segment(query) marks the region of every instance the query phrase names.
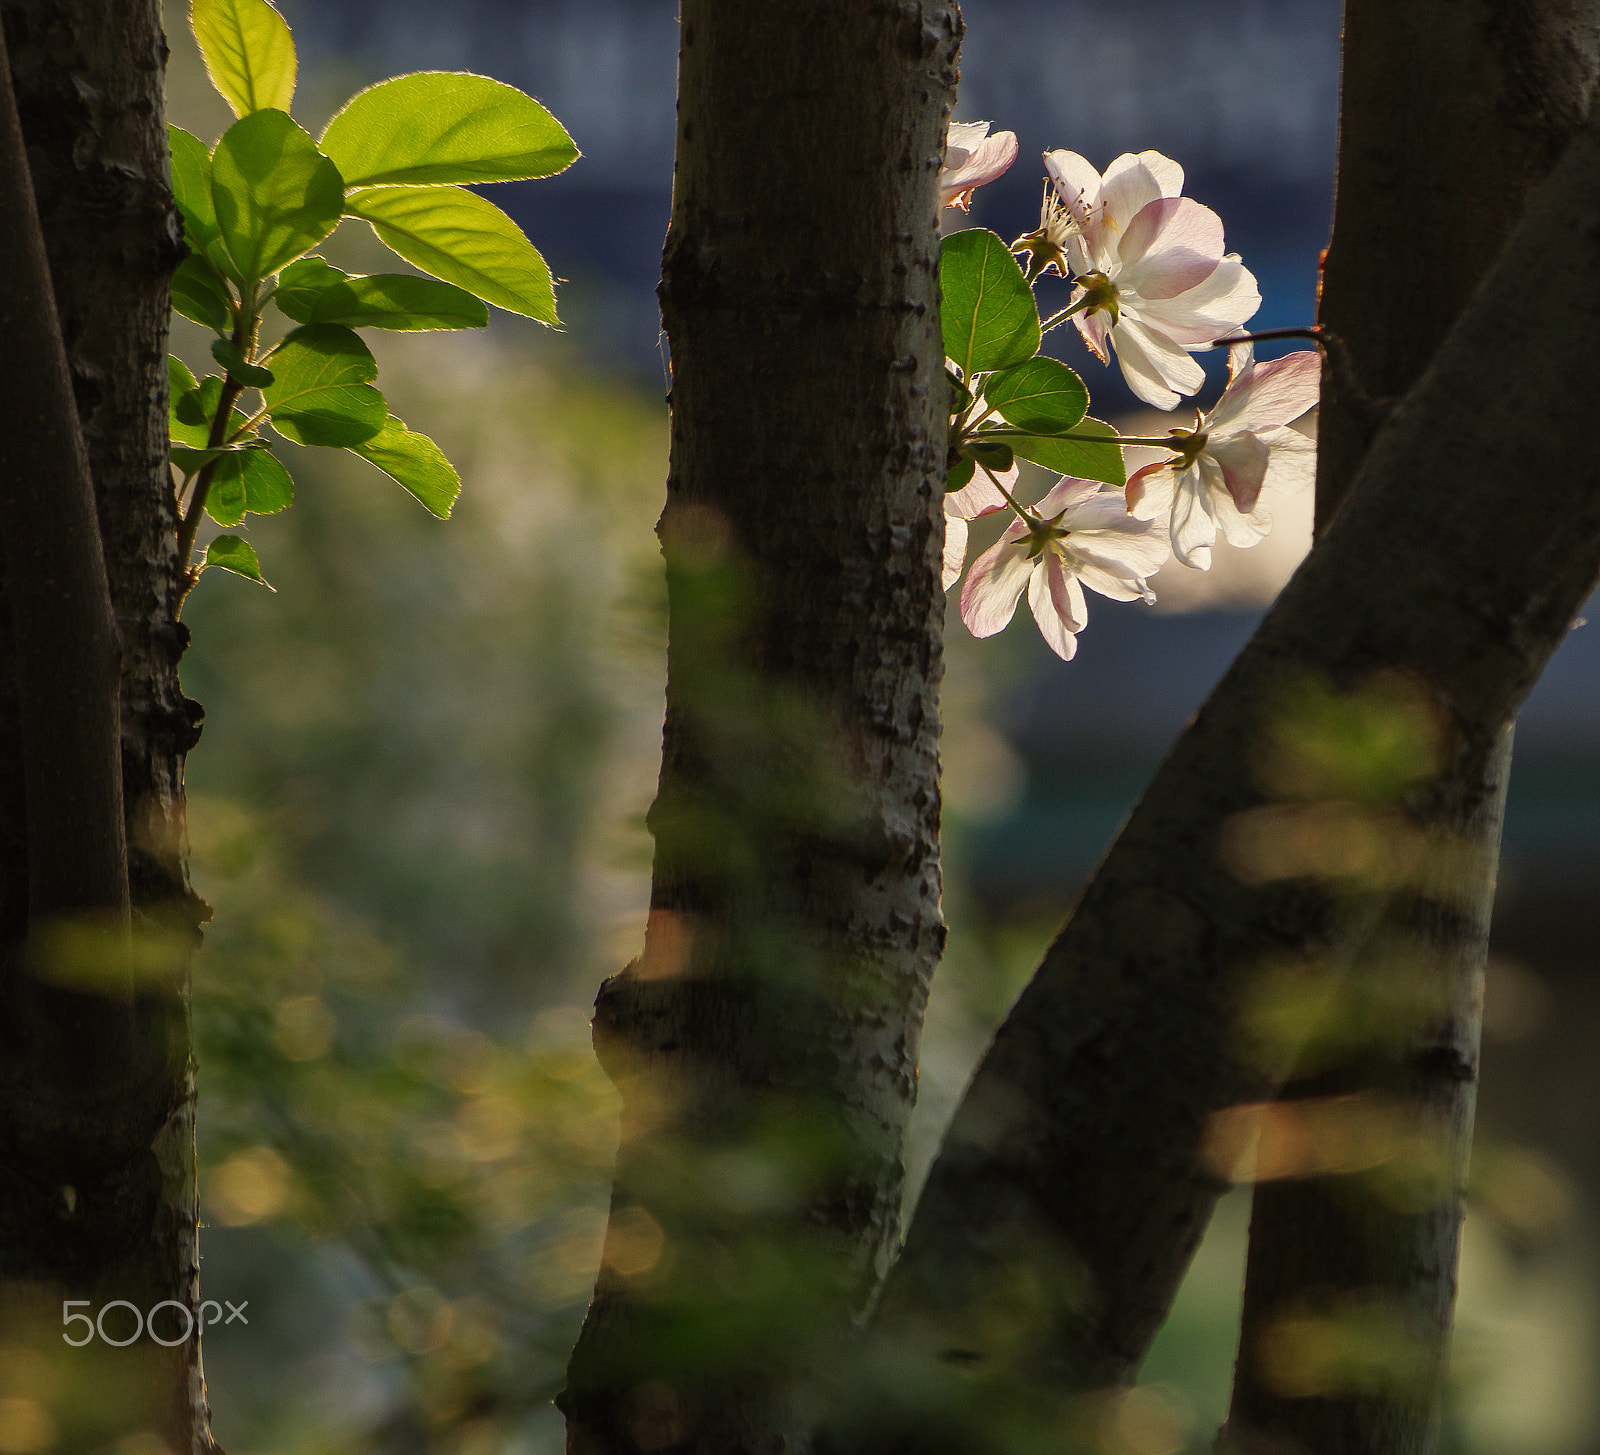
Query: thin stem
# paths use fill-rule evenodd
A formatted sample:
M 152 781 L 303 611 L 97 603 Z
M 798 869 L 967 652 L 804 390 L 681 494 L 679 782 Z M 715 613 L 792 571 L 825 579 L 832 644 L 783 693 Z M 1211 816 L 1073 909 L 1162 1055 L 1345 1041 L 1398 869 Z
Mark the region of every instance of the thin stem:
M 199 579 L 192 565 L 193 550 L 211 484 L 220 460 L 213 460 L 202 467 L 194 479 L 194 485 L 180 522 L 177 534 L 178 557 L 183 569 L 178 606 L 180 613 L 183 600 Z M 207 448 L 218 448 L 228 442 L 228 428 L 234 405 L 247 386 L 225 375 L 216 413 L 209 430 Z M 252 362 L 260 324 L 259 305 L 255 289 L 250 289 L 247 309 L 242 295 L 239 322 L 232 335 L 232 342 L 244 355 L 247 362 Z
M 994 473 L 985 466 L 980 466 L 999 490 L 1018 517 L 1026 525 L 1032 525 L 1039 517 L 1029 515 L 1022 506 L 1017 503 L 1011 493 Z
M 1091 307 L 1093 300 L 1092 296 L 1086 294 L 1083 298 L 1059 311 L 1041 324 L 1041 334 L 1048 332 L 1075 315 L 1080 313 Z
M 1093 435 L 1069 433 L 1044 435 L 1026 430 L 1002 428 L 983 431 L 981 438 L 987 440 L 1014 438 L 1060 440 L 1064 441 L 1109 444 L 1151 446 L 1170 449 L 1180 454 L 1183 447 L 1175 443 L 1171 437 L 1142 437 Z

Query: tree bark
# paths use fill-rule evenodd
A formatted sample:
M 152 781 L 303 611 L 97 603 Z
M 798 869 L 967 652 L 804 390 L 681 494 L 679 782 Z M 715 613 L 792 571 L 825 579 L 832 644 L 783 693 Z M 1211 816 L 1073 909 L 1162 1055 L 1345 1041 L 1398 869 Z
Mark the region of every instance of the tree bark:
M 943 602 L 939 588 L 946 403 L 937 303 L 937 183 L 962 23 L 954 3 L 859 4 L 854 0 L 684 0 L 681 10 L 678 159 L 660 299 L 672 353 L 672 458 L 661 535 L 669 583 L 669 681 L 660 791 L 649 820 L 657 846 L 645 953 L 601 989 L 594 1020 L 596 1049 L 623 1094 L 624 1118 L 605 1262 L 562 1397 L 572 1451 L 799 1451 L 807 1441 L 806 1385 L 823 1349 L 840 1336 L 895 1250 L 902 1188 L 901 1140 L 913 1104 L 921 1014 L 945 933 L 939 908 L 937 743 Z
M 1476 883 L 1460 885 L 1466 914 L 1432 918 L 1416 929 L 1407 1035 L 1349 1048 L 1349 1059 L 1295 1078 L 1283 1092 L 1286 1102 L 1377 1094 L 1433 1133 L 1431 1192 L 1400 1205 L 1357 1177 L 1291 1178 L 1259 1183 L 1254 1196 L 1240 1354 L 1225 1440 L 1246 1449 L 1412 1454 L 1436 1444 L 1444 1366 L 1453 1314 L 1463 1186 L 1471 1143 L 1485 961 L 1511 744 L 1509 732 L 1487 774 L 1490 787 L 1474 826 Z M 1465 5 L 1435 0 L 1348 0 L 1345 13 L 1339 173 L 1334 234 L 1323 268 L 1318 322 L 1341 338 L 1353 377 L 1325 370 L 1316 511 L 1319 532 L 1328 528 L 1364 457 L 1384 406 L 1409 392 L 1488 270 L 1536 185 L 1546 176 L 1588 114 L 1600 61 L 1600 5 L 1591 0 L 1505 0 Z M 1368 1319 L 1376 1309 L 1390 1317 L 1394 1345 L 1371 1368 L 1343 1372 L 1285 1367 L 1283 1321 Z M 1347 1011 L 1362 987 L 1352 984 L 1334 998 Z
M 90 1139 L 58 1138 L 59 1120 L 37 1094 L 48 1041 L 63 1031 L 17 1015 L 27 906 L 22 894 L 31 842 L 20 760 L 23 679 L 5 629 L 0 638 L 0 934 L 7 946 L 4 1075 L 0 1087 L 0 1262 L 9 1334 L 26 1335 L 20 1321 L 39 1296 L 128 1301 L 143 1311 L 171 1299 L 198 1315 L 193 1089 L 187 1020 L 188 968 L 203 908 L 189 890 L 183 859 L 182 757 L 197 739 L 200 710 L 181 694 L 177 666 L 187 635 L 174 616 L 178 579 L 173 496 L 166 461 L 167 278 L 181 253 L 181 234 L 170 196 L 162 87 L 166 50 L 157 0 L 0 0 L 11 72 L 89 471 L 121 647 L 121 777 L 134 931 L 144 946 L 165 945 L 161 971 L 138 982 L 133 999 L 136 1086 Z M 212 1449 L 197 1336 L 168 1350 L 146 1338 L 125 1352 L 148 1365 L 134 1384 L 141 1398 L 105 1418 L 110 1436 L 150 1429 L 174 1452 Z M 171 1309 L 160 1326 L 163 1338 L 183 1328 Z M 60 1327 L 41 1334 L 59 1351 Z
M 994 1435 L 993 1409 L 1059 1418 L 1070 1395 L 1126 1381 L 1144 1355 L 1228 1174 L 1217 1147 L 1218 1113 L 1269 1099 L 1290 1067 L 1250 1055 L 1238 1021 L 1264 963 L 1288 957 L 1338 967 L 1370 938 L 1369 915 L 1308 869 L 1355 824 L 1387 876 L 1382 908 L 1413 923 L 1474 914 L 1473 880 L 1437 872 L 1443 846 L 1468 859 L 1491 797 L 1502 734 L 1600 572 L 1600 498 L 1592 488 L 1590 401 L 1600 383 L 1600 121 L 1575 140 L 1418 385 L 1388 415 L 1337 518 L 1161 769 L 983 1061 L 956 1116 L 881 1304 L 864 1366 L 892 1356 L 916 1403 L 884 1413 L 893 1449 L 979 1448 Z M 1393 807 L 1320 820 L 1328 804 L 1280 804 L 1261 774 L 1285 698 L 1309 677 L 1338 692 L 1399 681 L 1432 705 L 1438 773 Z

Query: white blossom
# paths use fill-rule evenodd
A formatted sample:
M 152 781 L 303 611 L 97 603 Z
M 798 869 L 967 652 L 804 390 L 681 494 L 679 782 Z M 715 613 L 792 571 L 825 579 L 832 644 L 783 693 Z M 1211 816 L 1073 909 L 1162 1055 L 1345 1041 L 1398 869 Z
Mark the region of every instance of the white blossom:
M 1080 155 L 1059 149 L 1045 154 L 1046 169 L 1071 223 L 1065 250 L 1078 284 L 1072 301 L 1088 305 L 1074 317 L 1083 339 L 1103 362 L 1109 362 L 1108 346 L 1115 349 L 1130 388 L 1142 401 L 1166 410 L 1203 386 L 1204 371 L 1188 352 L 1234 332 L 1259 309 L 1260 298 L 1255 279 L 1235 254 L 1225 253 L 1222 221 L 1208 208 L 1181 195 L 1184 174 L 1179 164 L 1153 151 L 1116 158 L 1103 176 Z
M 1008 503 L 1002 489 L 1015 491 L 1021 470 L 1014 462 L 1009 470 L 996 474 L 982 465 L 976 466 L 972 480 L 959 490 L 946 493 L 944 497 L 945 535 L 943 558 L 942 589 L 948 591 L 959 578 L 964 566 L 969 534 L 969 521 L 1007 509 Z
M 1116 600 L 1155 600 L 1147 580 L 1168 558 L 1167 540 L 1153 522 L 1138 520 L 1126 511 L 1121 492 L 1107 491 L 1096 482 L 1065 477 L 1030 512 L 1028 521 L 1015 520 L 998 542 L 973 563 L 960 599 L 960 615 L 975 637 L 993 636 L 1010 622 L 1024 587 L 1028 592 L 1030 608 L 1047 643 L 1061 658 L 1070 660 L 1076 651 L 1076 635 L 1087 623 L 1083 585 Z
M 955 206 L 964 211 L 968 210 L 971 196 L 976 187 L 996 179 L 1010 167 L 1017 155 L 1018 145 L 1015 134 L 1008 131 L 989 135 L 991 122 L 952 123 L 949 127 L 946 151 L 939 176 L 940 208 Z
M 1182 453 L 1146 467 L 1129 479 L 1126 495 L 1129 510 L 1140 519 L 1168 519 L 1172 553 L 1185 565 L 1208 570 L 1217 533 L 1237 548 L 1253 545 L 1269 533 L 1273 520 L 1260 501 L 1264 488 L 1291 494 L 1308 486 L 1315 476 L 1316 444 L 1289 424 L 1318 403 L 1321 361 L 1315 352 L 1303 351 L 1258 364 L 1248 342 L 1230 350 L 1230 382 L 1213 409 L 1197 418 L 1195 429 L 1170 431 Z

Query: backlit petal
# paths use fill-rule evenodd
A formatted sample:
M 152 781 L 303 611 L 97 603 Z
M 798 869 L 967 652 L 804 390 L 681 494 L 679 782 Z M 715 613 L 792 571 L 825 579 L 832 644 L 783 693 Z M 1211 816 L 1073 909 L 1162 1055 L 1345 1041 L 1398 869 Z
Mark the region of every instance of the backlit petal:
M 1003 538 L 974 562 L 968 573 L 960 599 L 960 616 L 974 636 L 982 638 L 994 635 L 1008 624 L 1014 614 L 1016 603 L 1033 569 L 1024 547 Z
M 1205 383 L 1204 369 L 1178 345 L 1141 321 L 1125 314 L 1112 331 L 1111 336 L 1128 386 L 1137 397 L 1159 409 L 1172 409 L 1179 401 L 1180 395 L 1195 393 Z
M 1086 609 L 1081 590 L 1075 581 L 1063 572 L 1060 560 L 1052 553 L 1047 553 L 1029 581 L 1029 602 L 1031 611 L 1044 639 L 1054 652 L 1065 660 L 1071 660 L 1076 650 L 1075 633 L 1086 625 Z
M 1207 420 L 1215 432 L 1259 431 L 1289 424 L 1318 403 L 1321 378 L 1321 359 L 1315 351 L 1296 351 L 1274 360 L 1254 364 L 1234 378 Z
M 1222 221 L 1212 210 L 1186 198 L 1161 198 L 1147 205 L 1133 218 L 1121 240 L 1120 254 L 1123 267 L 1117 281 L 1120 288 L 1138 293 L 1142 299 L 1173 298 L 1201 286 L 1216 269 L 1225 252 Z
M 941 588 L 947 592 L 959 578 L 964 566 L 969 534 L 969 528 L 965 519 L 947 512 L 944 523 L 945 529 L 942 564 Z

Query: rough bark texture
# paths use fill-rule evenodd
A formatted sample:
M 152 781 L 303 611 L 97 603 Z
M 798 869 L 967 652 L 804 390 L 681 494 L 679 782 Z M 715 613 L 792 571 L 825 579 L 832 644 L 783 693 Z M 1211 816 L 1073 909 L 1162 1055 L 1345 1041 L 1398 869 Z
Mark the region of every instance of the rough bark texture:
M 1442 1371 L 1453 1315 L 1463 1185 L 1471 1142 L 1484 966 L 1510 752 L 1509 733 L 1487 781 L 1495 788 L 1471 827 L 1479 882 L 1460 886 L 1467 914 L 1436 917 L 1422 927 L 1412 966 L 1417 1016 L 1411 1034 L 1289 1083 L 1285 1099 L 1380 1094 L 1431 1129 L 1439 1165 L 1432 1197 L 1402 1208 L 1353 1176 L 1263 1182 L 1255 1192 L 1240 1356 L 1226 1438 L 1245 1449 L 1407 1455 L 1432 1449 L 1437 1440 Z M 1488 269 L 1532 194 L 1588 114 L 1600 58 L 1600 5 L 1593 0 L 1494 0 L 1464 5 L 1443 0 L 1348 0 L 1345 15 L 1339 173 L 1334 236 L 1324 264 L 1319 323 L 1342 338 L 1357 379 L 1368 397 L 1390 401 L 1410 391 Z M 1395 1339 L 1389 1372 L 1341 1381 L 1281 1369 L 1281 1319 L 1339 1319 L 1382 1308 L 1392 1316 Z M 1317 497 L 1319 531 L 1331 523 L 1369 446 L 1380 413 L 1330 369 L 1325 377 Z
M 172 491 L 165 461 L 167 279 L 182 249 L 168 184 L 162 82 L 166 52 L 156 0 L 0 0 L 16 95 L 98 514 L 121 645 L 122 778 L 135 930 L 171 938 L 170 975 L 139 986 L 136 1028 L 148 1072 L 130 1111 L 98 1146 L 71 1148 L 39 1137 L 42 1109 L 27 1068 L 37 1040 L 15 1017 L 15 979 L 5 995 L 5 1069 L 0 1098 L 0 1279 L 8 1288 L 8 1319 L 35 1295 L 127 1300 L 144 1310 L 167 1298 L 198 1309 L 192 1079 L 186 1021 L 187 960 L 200 916 L 183 868 L 182 764 L 197 735 L 200 711 L 181 694 L 177 663 L 187 636 L 173 615 L 177 582 Z M 28 832 L 20 766 L 18 681 L 8 622 L 0 644 L 0 936 L 15 948 L 25 930 Z M 145 1339 L 123 1354 L 149 1364 L 136 1385 L 147 1398 L 121 1418 L 127 1429 L 152 1429 L 176 1452 L 211 1446 L 196 1338 L 167 1351 Z M 7 976 L 22 973 L 14 953 Z M 182 1324 L 162 1323 L 164 1337 Z
M 937 740 L 943 604 L 939 587 L 946 410 L 937 304 L 937 180 L 962 24 L 955 4 L 804 0 L 684 0 L 681 12 L 678 161 L 660 297 L 673 356 L 671 475 L 660 529 L 670 582 L 669 688 L 660 791 L 650 821 L 657 842 L 651 920 L 643 956 L 601 989 L 595 1046 L 624 1094 L 624 1125 L 605 1265 L 562 1398 L 573 1451 L 803 1449 L 809 1374 L 893 1255 L 901 1194 L 900 1141 L 913 1103 L 921 1014 L 944 934 L 939 905 Z
M 1237 1013 L 1264 961 L 1285 955 L 1344 959 L 1361 947 L 1364 926 L 1330 885 L 1286 871 L 1236 874 L 1218 850 L 1282 810 L 1257 775 L 1285 694 L 1309 673 L 1345 690 L 1384 676 L 1420 685 L 1438 712 L 1440 772 L 1385 824 L 1379 843 L 1460 844 L 1464 856 L 1493 796 L 1503 731 L 1594 584 L 1600 564 L 1600 496 L 1593 488 L 1591 404 L 1600 378 L 1600 126 L 1590 124 L 1536 198 L 1496 267 L 1414 390 L 1390 414 L 1335 521 L 1166 762 L 990 1049 L 953 1123 L 879 1311 L 874 1347 L 892 1351 L 921 1404 L 879 1448 L 949 1449 L 962 1443 L 948 1412 L 965 1391 L 1013 1389 L 1010 1407 L 1122 1382 L 1139 1364 L 1226 1179 L 1205 1148 L 1215 1112 L 1270 1097 L 1283 1071 L 1241 1053 Z M 1430 852 L 1417 875 L 1395 880 L 1387 911 L 1414 921 L 1475 913 L 1453 873 L 1429 877 Z M 1527 509 L 1528 480 L 1540 481 L 1541 509 Z
M 1319 319 L 1341 336 L 1353 354 L 1362 391 L 1381 406 L 1409 392 L 1482 280 L 1539 181 L 1549 173 L 1590 111 L 1600 47 L 1600 8 L 1591 0 L 1346 0 L 1335 226 L 1321 276 Z M 1349 386 L 1325 369 L 1319 430 L 1318 529 L 1329 524 L 1367 452 L 1383 413 L 1350 398 Z

